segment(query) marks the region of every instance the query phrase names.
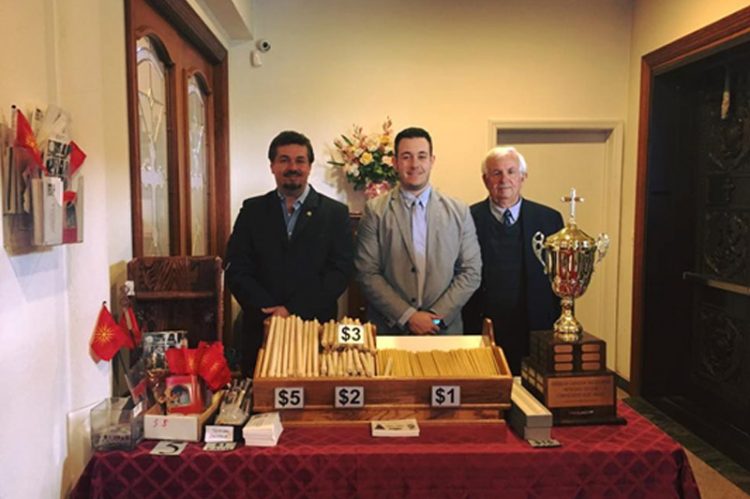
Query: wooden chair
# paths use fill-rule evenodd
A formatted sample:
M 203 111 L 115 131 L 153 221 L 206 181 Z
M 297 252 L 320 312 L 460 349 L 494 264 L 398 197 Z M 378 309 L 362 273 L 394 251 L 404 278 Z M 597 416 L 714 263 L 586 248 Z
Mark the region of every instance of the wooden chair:
M 188 256 L 173 256 L 169 257 L 145 257 L 132 259 L 127 266 L 128 279 L 134 282 L 134 292 L 133 302 L 139 323 L 144 331 L 187 330 L 190 347 L 196 347 L 199 341 L 211 341 L 222 340 L 223 322 L 223 272 L 221 258 L 213 256 L 192 257 Z

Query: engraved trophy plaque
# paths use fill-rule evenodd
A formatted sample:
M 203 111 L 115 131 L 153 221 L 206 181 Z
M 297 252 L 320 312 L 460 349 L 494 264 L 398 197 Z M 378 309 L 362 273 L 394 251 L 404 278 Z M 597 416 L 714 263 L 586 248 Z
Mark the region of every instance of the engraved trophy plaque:
M 602 233 L 595 240 L 578 228 L 575 219 L 576 202 L 583 202 L 574 189 L 562 201 L 570 203 L 570 216 L 566 225 L 562 230 L 546 238 L 544 234 L 537 232 L 532 239 L 533 250 L 549 278 L 552 290 L 561 300 L 561 314 L 551 330 L 530 332 L 530 355 L 522 361 L 521 375 L 524 386 L 548 407 L 552 413 L 555 425 L 578 424 L 609 424 L 623 422 L 616 414 L 616 406 L 614 373 L 606 368 L 606 345 L 604 341 L 585 331 L 574 315 L 574 302 L 584 294 L 590 283 L 595 265 L 605 256 L 609 245 L 609 237 Z

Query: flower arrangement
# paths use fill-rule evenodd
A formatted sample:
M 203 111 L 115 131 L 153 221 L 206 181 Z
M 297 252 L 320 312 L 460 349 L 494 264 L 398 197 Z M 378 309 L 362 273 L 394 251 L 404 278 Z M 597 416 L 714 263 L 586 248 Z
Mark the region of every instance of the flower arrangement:
M 366 197 L 371 198 L 389 190 L 397 181 L 397 174 L 393 167 L 393 159 L 394 153 L 392 139 L 392 122 L 388 117 L 382 127 L 382 132 L 369 135 L 365 134 L 361 126 L 355 125 L 350 136 L 342 135 L 340 139 L 334 140 L 335 150 L 334 157 L 328 163 L 340 169 L 356 190 L 364 191 Z

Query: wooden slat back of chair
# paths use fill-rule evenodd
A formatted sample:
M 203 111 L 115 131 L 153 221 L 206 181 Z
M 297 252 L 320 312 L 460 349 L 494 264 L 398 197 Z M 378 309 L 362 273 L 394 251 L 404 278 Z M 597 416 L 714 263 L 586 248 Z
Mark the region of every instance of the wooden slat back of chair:
M 221 258 L 212 256 L 173 256 L 169 257 L 147 257 L 135 258 L 128 263 L 128 279 L 134 282 L 135 290 L 134 303 L 139 322 L 144 331 L 187 330 L 190 346 L 195 347 L 199 341 L 214 341 L 222 339 L 223 323 L 223 272 Z

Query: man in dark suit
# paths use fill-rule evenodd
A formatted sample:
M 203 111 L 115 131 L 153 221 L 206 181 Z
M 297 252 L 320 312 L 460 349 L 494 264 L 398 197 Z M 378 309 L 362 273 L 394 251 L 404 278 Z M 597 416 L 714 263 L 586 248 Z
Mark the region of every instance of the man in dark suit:
M 513 147 L 496 147 L 489 151 L 482 165 L 482 177 L 489 194 L 487 199 L 471 206 L 482 254 L 482 284 L 463 311 L 467 332 L 480 331 L 482 320 L 486 317 L 493 320 L 496 343 L 502 347 L 512 372 L 520 375 L 520 360 L 529 354 L 529 330 L 550 329 L 560 313 L 559 299 L 552 293 L 549 281 L 533 252 L 532 237 L 539 230 L 547 237 L 563 228 L 563 218 L 556 210 L 521 197 L 521 188 L 527 176 L 527 167 L 524 157 Z
M 307 182 L 315 156 L 309 139 L 300 133 L 285 131 L 276 136 L 269 147 L 270 166 L 278 188 L 263 195 L 245 200 L 236 221 L 228 243 L 225 268 L 229 288 L 243 309 L 243 365 L 251 375 L 263 336 L 263 320 L 272 315 L 284 316 L 297 315 L 307 320 L 316 318 L 324 322 L 337 317 L 337 300 L 346 288 L 353 271 L 353 241 L 349 226 L 348 207 L 317 192 Z

